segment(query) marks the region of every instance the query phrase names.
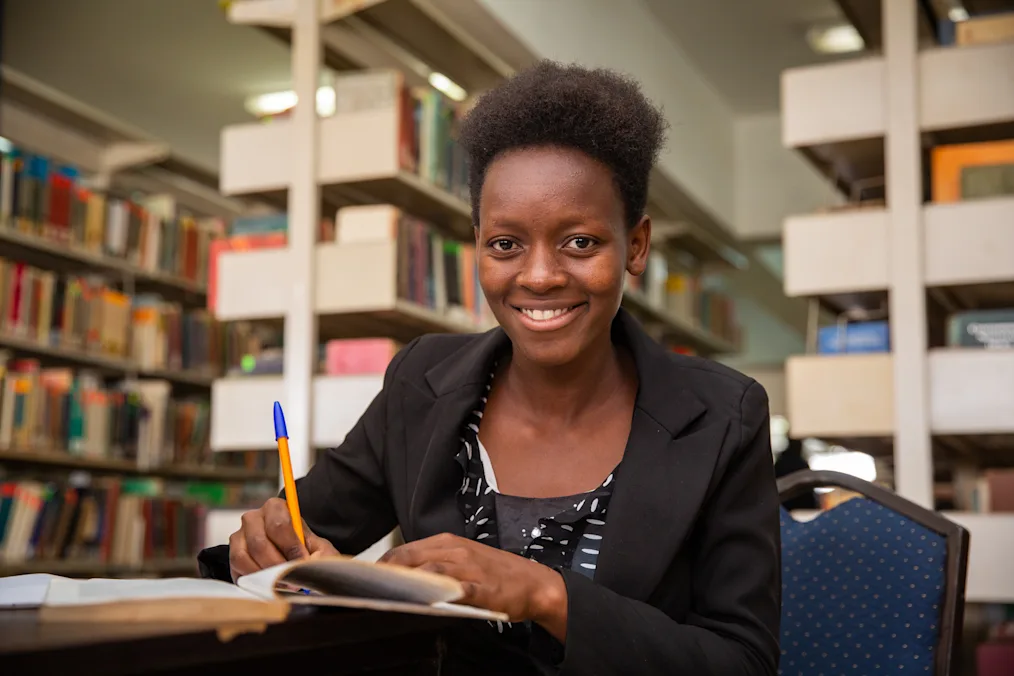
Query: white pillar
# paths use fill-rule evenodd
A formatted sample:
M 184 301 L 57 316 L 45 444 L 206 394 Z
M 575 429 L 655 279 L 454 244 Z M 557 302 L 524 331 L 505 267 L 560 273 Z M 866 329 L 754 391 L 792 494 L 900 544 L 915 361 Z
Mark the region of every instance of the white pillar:
M 284 349 L 285 411 L 294 477 L 301 477 L 310 469 L 312 449 L 312 383 L 316 362 L 318 340 L 314 289 L 316 236 L 320 215 L 319 189 L 317 183 L 318 123 L 315 100 L 321 61 L 321 45 L 317 2 L 303 0 L 296 2 L 292 30 L 292 58 L 293 88 L 299 100 L 292 115 L 292 181 L 288 195 L 288 261 L 293 282 L 285 318 Z
M 890 218 L 889 250 L 890 273 L 889 303 L 894 372 L 895 432 L 894 449 L 896 490 L 902 496 L 928 508 L 933 508 L 933 462 L 928 410 L 927 320 L 923 263 L 922 186 L 919 122 L 917 0 L 883 0 L 882 10 L 886 79 L 887 124 L 885 141 L 887 202 Z

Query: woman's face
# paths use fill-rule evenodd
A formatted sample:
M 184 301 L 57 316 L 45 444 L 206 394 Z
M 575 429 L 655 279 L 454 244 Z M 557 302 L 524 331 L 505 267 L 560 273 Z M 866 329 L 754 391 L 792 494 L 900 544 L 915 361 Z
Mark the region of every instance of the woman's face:
M 531 361 L 548 366 L 566 365 L 585 355 L 588 349 L 607 336 L 621 299 L 626 271 L 639 275 L 644 272 L 650 237 L 650 220 L 646 217 L 631 231 L 625 227 L 623 206 L 609 168 L 578 150 L 546 146 L 507 152 L 489 165 L 480 197 L 479 224 L 476 234 L 479 279 L 491 309 L 513 343 L 513 350 Z

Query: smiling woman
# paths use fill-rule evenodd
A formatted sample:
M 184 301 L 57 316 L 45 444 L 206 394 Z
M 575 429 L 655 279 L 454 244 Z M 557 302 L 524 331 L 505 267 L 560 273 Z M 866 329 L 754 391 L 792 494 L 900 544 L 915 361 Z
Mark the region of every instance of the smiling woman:
M 766 394 L 755 381 L 709 361 L 668 353 L 619 307 L 625 276 L 644 273 L 652 223 L 644 213 L 649 174 L 664 139 L 665 120 L 630 79 L 605 71 L 542 62 L 482 97 L 462 125 L 462 140 L 469 154 L 479 281 L 501 327 L 480 336 L 426 336 L 411 343 L 391 363 L 381 392 L 340 447 L 329 450 L 296 486 L 306 529 L 306 547 L 296 538 L 284 501 L 275 499 L 248 515 L 229 543 L 233 579 L 291 558 L 326 552 L 358 553 L 398 525 L 407 543 L 386 553 L 384 561 L 454 576 L 465 587 L 464 603 L 504 612 L 511 622 L 460 624 L 451 629 L 443 674 L 775 674 L 778 662 L 779 582 L 779 524 Z

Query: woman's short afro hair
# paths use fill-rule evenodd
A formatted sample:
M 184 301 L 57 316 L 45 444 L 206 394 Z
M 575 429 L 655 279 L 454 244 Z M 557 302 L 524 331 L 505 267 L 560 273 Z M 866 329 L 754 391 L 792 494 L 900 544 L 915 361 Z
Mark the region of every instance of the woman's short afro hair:
M 470 160 L 469 178 L 473 223 L 478 227 L 480 195 L 486 172 L 492 161 L 506 151 L 539 146 L 558 146 L 579 150 L 603 163 L 611 170 L 623 205 L 626 224 L 630 228 L 638 223 L 645 210 L 650 172 L 664 143 L 667 124 L 663 114 L 645 97 L 636 81 L 612 71 L 544 61 L 520 72 L 480 97 L 461 123 L 460 138 Z

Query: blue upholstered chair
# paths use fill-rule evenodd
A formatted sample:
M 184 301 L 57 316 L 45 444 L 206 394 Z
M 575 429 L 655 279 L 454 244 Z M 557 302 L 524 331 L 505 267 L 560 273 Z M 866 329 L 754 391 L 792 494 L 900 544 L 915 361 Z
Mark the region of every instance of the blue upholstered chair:
M 969 534 L 964 528 L 889 491 L 865 481 L 838 472 L 801 470 L 778 480 L 782 502 L 818 487 L 839 487 L 861 494 L 803 523 L 782 509 L 782 597 L 780 674 L 787 676 L 876 676 L 880 674 L 929 674 L 935 676 L 957 673 L 957 642 L 962 626 Z

